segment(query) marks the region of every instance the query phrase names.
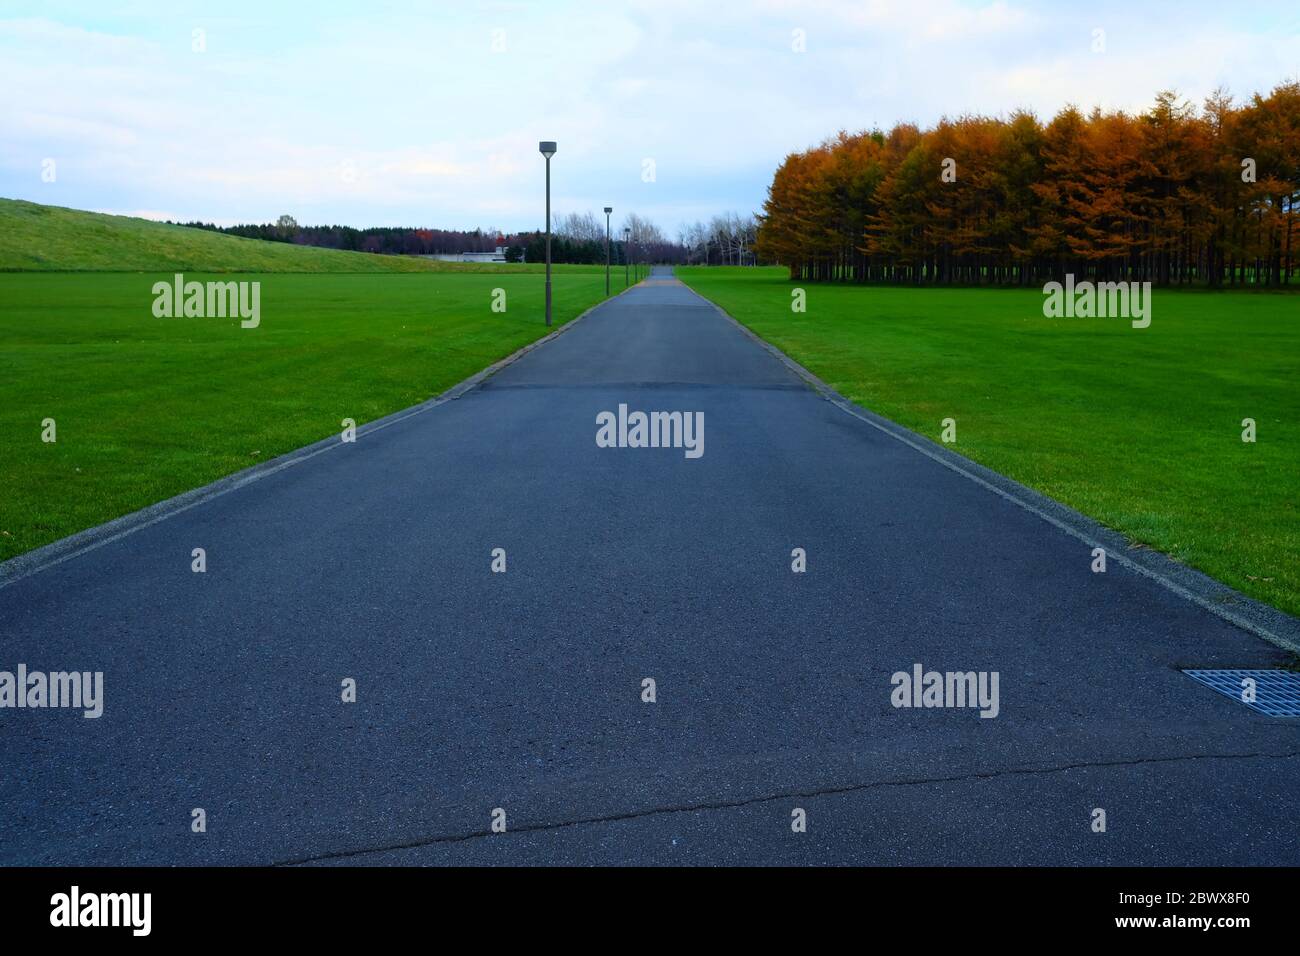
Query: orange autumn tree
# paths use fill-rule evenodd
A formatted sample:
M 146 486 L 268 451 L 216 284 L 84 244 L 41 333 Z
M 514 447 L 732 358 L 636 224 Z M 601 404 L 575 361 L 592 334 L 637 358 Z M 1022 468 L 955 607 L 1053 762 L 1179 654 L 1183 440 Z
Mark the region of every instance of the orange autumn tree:
M 1287 286 L 1297 266 L 1300 186 L 1300 84 L 1291 81 L 1240 105 L 1218 90 L 1198 109 L 1171 91 L 1159 93 L 1151 109 L 1140 115 L 1067 107 L 1045 124 L 1026 111 L 1004 119 L 974 116 L 945 119 L 927 131 L 910 124 L 853 134 L 842 132 L 811 149 L 788 156 L 775 173 L 761 219 L 756 248 L 761 257 L 788 266 L 792 278 L 805 280 L 939 284 L 1039 284 L 1071 272 L 1079 279 Z

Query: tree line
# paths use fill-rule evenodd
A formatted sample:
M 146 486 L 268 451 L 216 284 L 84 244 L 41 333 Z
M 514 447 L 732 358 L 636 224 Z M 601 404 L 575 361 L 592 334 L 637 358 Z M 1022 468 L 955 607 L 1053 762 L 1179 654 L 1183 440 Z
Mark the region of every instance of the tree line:
M 545 230 L 502 233 L 492 229 L 456 230 L 404 227 L 301 226 L 289 215 L 282 215 L 273 223 L 224 226 L 198 221 L 175 224 L 249 238 L 379 254 L 429 255 L 495 251 L 498 246 L 505 246 L 507 261 L 543 262 L 545 258 Z M 620 265 L 625 261 L 675 263 L 686 261 L 686 250 L 681 244 L 668 240 L 658 225 L 646 218 L 631 212 L 616 226 L 611 226 L 611 261 Z M 605 263 L 605 216 L 587 212 L 557 216 L 552 229 L 552 261 L 556 263 L 597 264 Z M 624 229 L 629 229 L 629 238 L 624 240 Z
M 610 263 L 621 265 L 625 262 L 646 263 L 679 263 L 685 261 L 685 249 L 665 236 L 661 228 L 649 219 L 632 212 L 619 223 L 610 222 Z M 601 264 L 605 262 L 606 221 L 603 215 L 588 212 L 563 215 L 556 218 L 552 230 L 552 261 L 558 263 Z M 539 231 L 523 235 L 523 249 L 528 262 L 540 262 L 545 260 L 545 232 Z
M 1159 93 L 1151 110 L 1139 115 L 1067 107 L 1045 124 L 1024 110 L 1005 119 L 968 115 L 925 130 L 904 122 L 887 131 L 842 133 L 807 151 L 788 156 L 775 173 L 753 248 L 761 258 L 788 266 L 792 279 L 931 284 L 1037 284 L 1072 273 L 1079 279 L 1149 281 L 1160 284 L 1287 286 L 1296 266 L 1297 199 L 1300 195 L 1300 83 L 1289 82 L 1238 106 L 1224 90 L 1215 91 L 1199 110 L 1170 91 Z
M 758 261 L 755 246 L 758 228 L 758 219 L 752 214 L 727 213 L 715 216 L 707 223 L 699 222 L 682 226 L 679 232 L 679 244 L 683 250 L 685 262 L 691 264 L 716 265 L 756 265 Z
M 450 254 L 465 252 L 492 252 L 498 244 L 499 233 L 495 230 L 454 230 L 406 227 L 373 227 L 361 229 L 339 225 L 301 226 L 291 216 L 283 215 L 274 223 L 223 226 L 197 221 L 176 224 L 250 238 L 341 250 L 388 254 L 417 255 Z

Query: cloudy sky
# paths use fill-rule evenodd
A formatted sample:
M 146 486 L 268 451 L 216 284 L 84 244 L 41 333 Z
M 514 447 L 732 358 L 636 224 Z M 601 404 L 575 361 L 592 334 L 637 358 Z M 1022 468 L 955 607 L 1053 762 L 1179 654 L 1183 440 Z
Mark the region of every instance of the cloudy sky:
M 556 212 L 595 210 L 606 204 L 652 217 L 672 234 L 680 223 L 730 210 L 756 211 L 780 159 L 835 132 L 971 112 L 999 114 L 1024 106 L 1048 117 L 1066 103 L 1142 111 L 1156 90 L 1172 87 L 1196 102 L 1220 84 L 1243 98 L 1300 72 L 1300 4 L 1187 0 L 1068 3 L 854 0 L 641 0 L 594 2 L 281 3 L 264 0 L 63 3 L 4 0 L 0 14 L 0 196 L 159 218 L 263 222 L 289 212 L 301 222 L 520 229 L 540 226 L 543 162 L 536 150 L 539 139 L 554 139 L 553 192 Z M 54 160 L 54 182 L 42 181 L 46 160 Z

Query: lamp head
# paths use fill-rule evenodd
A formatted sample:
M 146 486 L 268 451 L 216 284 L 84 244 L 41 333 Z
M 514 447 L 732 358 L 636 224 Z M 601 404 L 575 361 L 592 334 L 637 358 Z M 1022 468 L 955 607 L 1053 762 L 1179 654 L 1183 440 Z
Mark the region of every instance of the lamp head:
M 539 152 L 548 159 L 552 157 L 557 151 L 557 144 L 553 141 L 541 141 L 539 144 Z

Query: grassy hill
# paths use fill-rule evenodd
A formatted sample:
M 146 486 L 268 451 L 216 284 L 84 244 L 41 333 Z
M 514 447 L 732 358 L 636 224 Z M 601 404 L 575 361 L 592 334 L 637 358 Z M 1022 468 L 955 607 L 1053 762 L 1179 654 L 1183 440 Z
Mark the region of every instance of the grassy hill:
M 200 229 L 0 198 L 0 271 L 97 271 L 120 272 L 145 271 L 347 273 L 417 272 L 533 272 L 538 265 L 520 265 L 441 262 L 411 257 L 340 251 L 236 237 Z

